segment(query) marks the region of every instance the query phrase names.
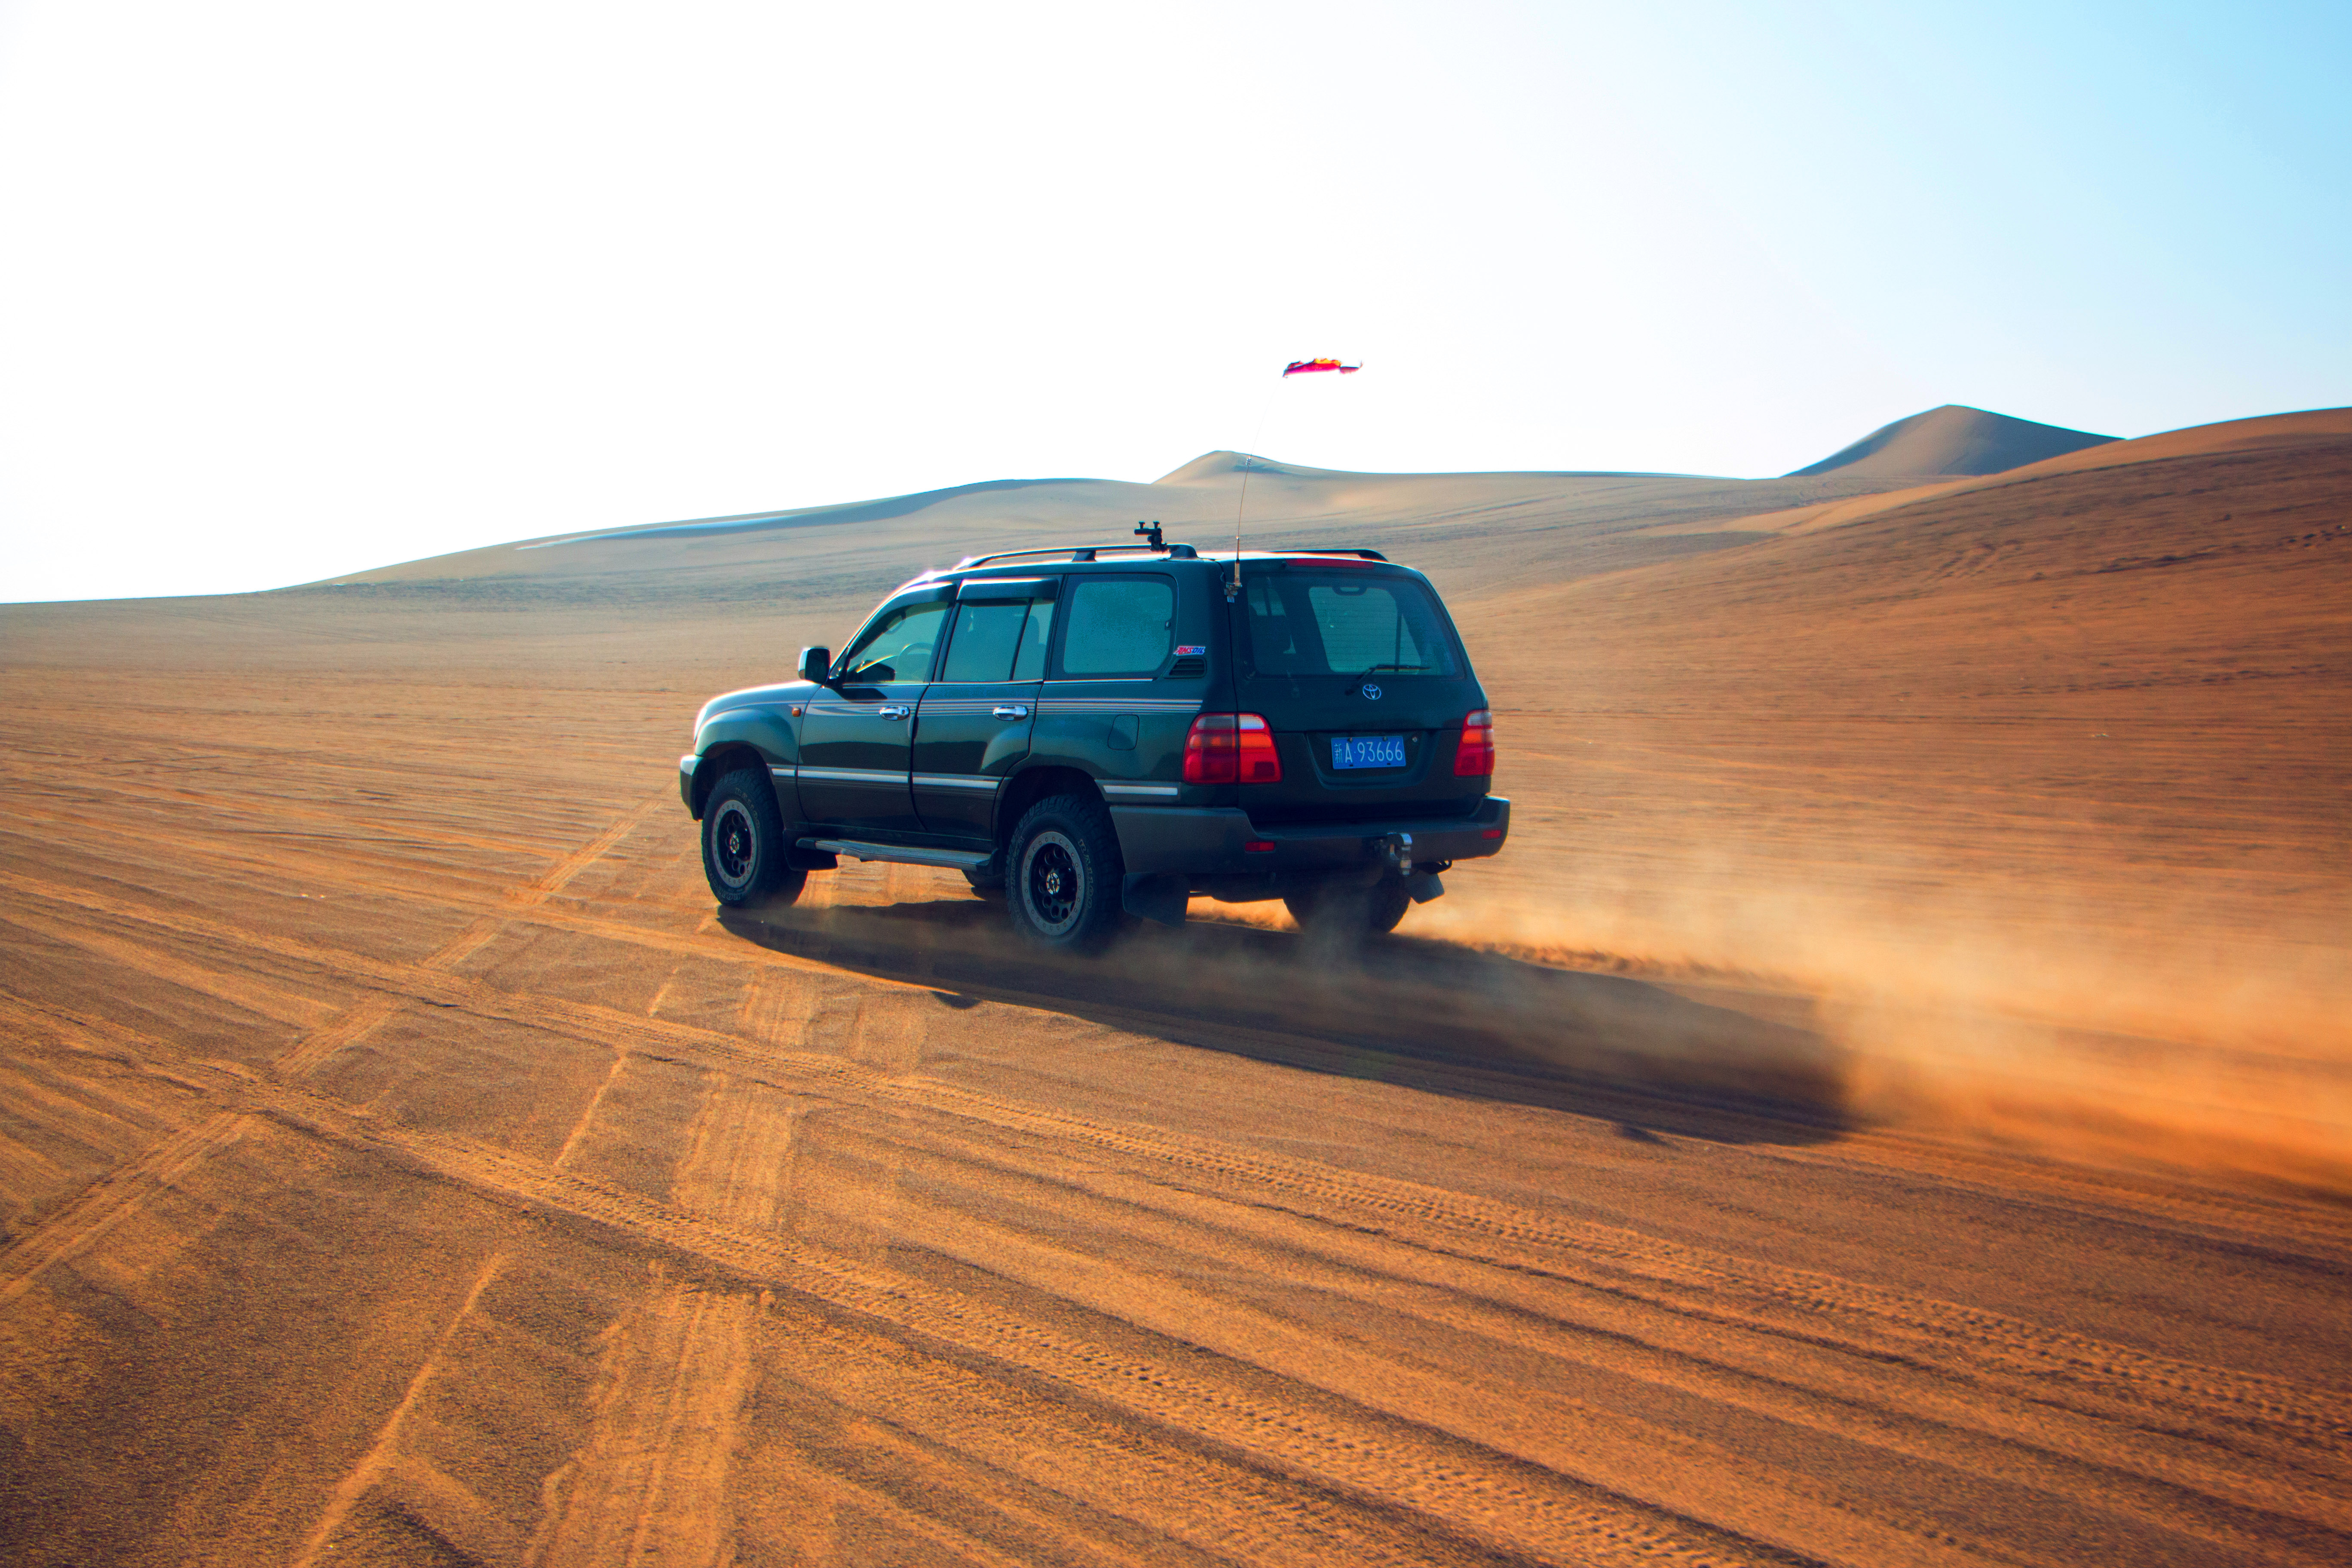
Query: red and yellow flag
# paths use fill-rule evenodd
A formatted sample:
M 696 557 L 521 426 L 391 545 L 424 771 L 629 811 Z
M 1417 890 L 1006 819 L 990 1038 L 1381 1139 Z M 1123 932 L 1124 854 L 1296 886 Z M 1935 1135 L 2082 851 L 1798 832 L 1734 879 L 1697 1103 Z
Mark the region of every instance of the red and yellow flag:
M 1360 364 L 1345 363 L 1335 358 L 1320 358 L 1312 360 L 1291 362 L 1282 373 L 1286 378 L 1294 374 L 1331 372 L 1342 374 L 1353 374 L 1361 368 Z

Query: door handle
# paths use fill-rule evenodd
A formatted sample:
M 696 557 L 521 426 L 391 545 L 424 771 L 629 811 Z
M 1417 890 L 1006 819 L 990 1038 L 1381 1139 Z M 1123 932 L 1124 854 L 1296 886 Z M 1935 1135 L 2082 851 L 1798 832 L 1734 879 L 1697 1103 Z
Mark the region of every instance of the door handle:
M 909 718 L 911 708 L 901 705 L 886 705 L 877 708 L 877 713 L 881 719 L 896 721 Z
M 1024 719 L 1029 716 L 1030 710 L 1026 705 L 997 705 L 992 710 L 992 716 L 1000 720 L 1013 720 Z

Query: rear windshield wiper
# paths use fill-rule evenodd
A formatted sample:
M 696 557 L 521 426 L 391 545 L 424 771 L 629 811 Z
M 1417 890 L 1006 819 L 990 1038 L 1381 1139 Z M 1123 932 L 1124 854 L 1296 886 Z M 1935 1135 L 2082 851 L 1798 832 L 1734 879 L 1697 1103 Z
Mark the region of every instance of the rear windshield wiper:
M 1394 663 L 1381 663 L 1367 667 L 1357 673 L 1360 675 L 1382 671 L 1427 672 L 1435 667 L 1421 663 L 1409 664 Z

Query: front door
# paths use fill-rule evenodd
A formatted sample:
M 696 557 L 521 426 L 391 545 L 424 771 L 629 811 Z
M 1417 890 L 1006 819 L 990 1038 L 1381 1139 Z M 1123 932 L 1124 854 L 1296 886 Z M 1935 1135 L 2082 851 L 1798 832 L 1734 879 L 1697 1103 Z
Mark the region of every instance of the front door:
M 991 836 L 995 798 L 1004 779 L 1027 752 L 1050 639 L 1056 578 L 1009 581 L 968 580 L 955 606 L 952 634 L 937 680 L 926 689 L 918 713 L 913 752 L 913 794 L 925 830 L 985 842 Z
M 893 601 L 879 610 L 835 666 L 835 679 L 809 701 L 802 730 L 798 782 L 802 812 L 812 826 L 853 837 L 865 833 L 905 834 L 919 830 L 909 786 L 914 714 L 924 692 L 950 605 L 935 597 L 929 602 Z

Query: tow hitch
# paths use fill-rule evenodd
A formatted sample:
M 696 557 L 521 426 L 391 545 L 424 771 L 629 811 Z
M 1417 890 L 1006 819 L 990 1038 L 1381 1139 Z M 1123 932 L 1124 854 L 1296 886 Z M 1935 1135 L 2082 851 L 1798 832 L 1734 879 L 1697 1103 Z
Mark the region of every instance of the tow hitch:
M 1414 862 L 1412 835 L 1400 830 L 1376 841 L 1379 857 L 1385 861 L 1389 871 L 1399 879 L 1414 903 L 1425 903 L 1442 896 L 1444 890 L 1439 873 L 1450 868 L 1451 862 L 1440 861 Z

